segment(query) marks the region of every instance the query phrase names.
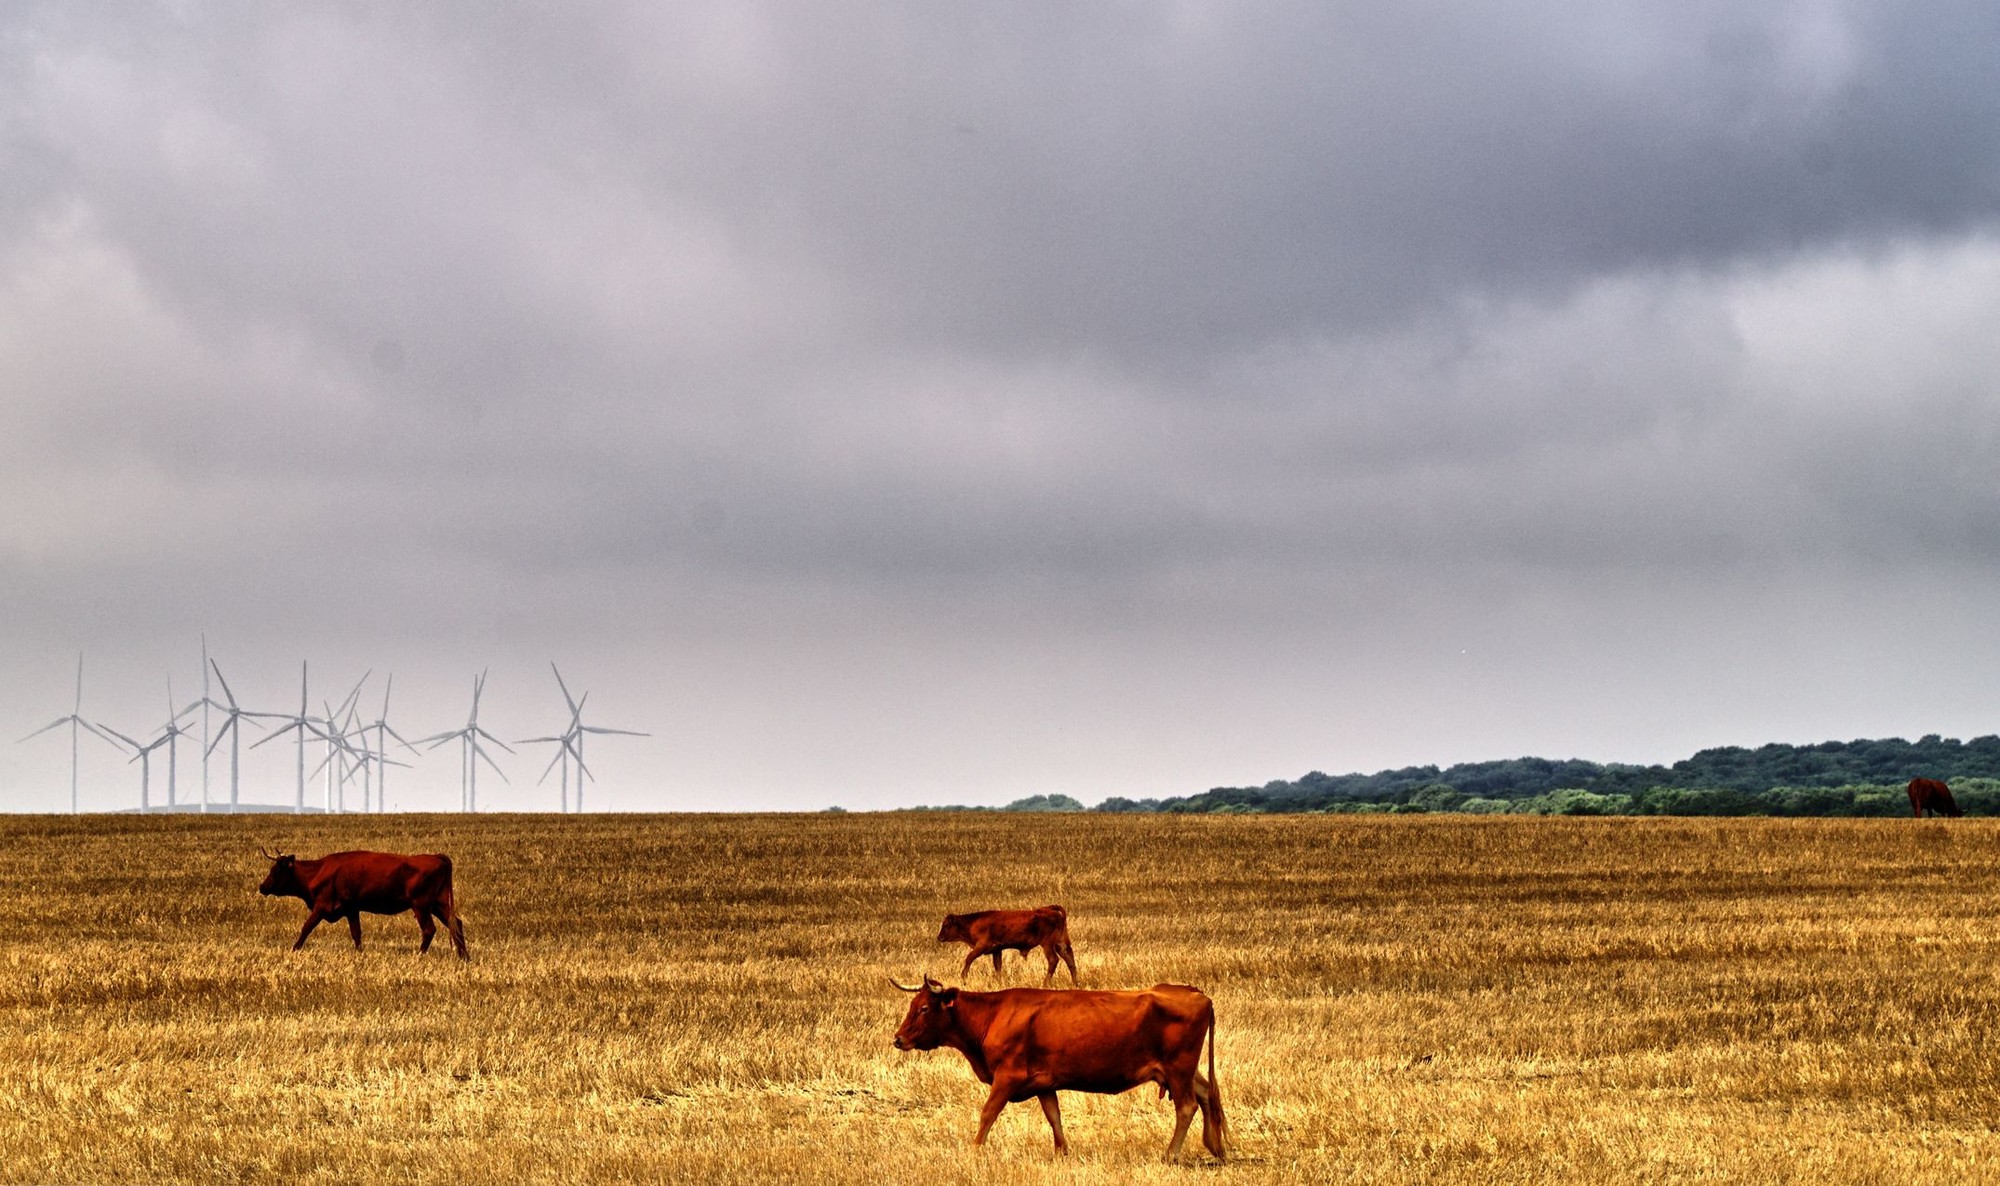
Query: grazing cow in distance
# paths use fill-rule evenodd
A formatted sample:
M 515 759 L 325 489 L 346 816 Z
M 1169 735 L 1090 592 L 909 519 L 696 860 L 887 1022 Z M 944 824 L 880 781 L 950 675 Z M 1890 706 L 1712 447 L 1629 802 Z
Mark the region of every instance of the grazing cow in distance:
M 298 897 L 308 905 L 309 913 L 292 950 L 300 950 L 315 927 L 323 920 L 346 918 L 355 948 L 361 950 L 360 912 L 391 914 L 413 911 L 421 929 L 420 955 L 427 951 L 436 932 L 433 915 L 444 920 L 460 960 L 469 959 L 461 921 L 454 906 L 451 858 L 443 854 L 410 855 L 362 851 L 334 853 L 312 861 L 260 851 L 273 864 L 259 891 L 261 895 Z
M 1068 1154 L 1056 1092 L 1064 1089 L 1114 1095 L 1149 1082 L 1173 1100 L 1177 1120 L 1165 1157 L 1177 1157 L 1197 1106 L 1203 1115 L 1203 1144 L 1218 1160 L 1225 1157 L 1227 1131 L 1215 1067 L 1213 1002 L 1191 986 L 1163 984 L 1141 991 L 1101 991 L 1016 988 L 986 993 L 947 988 L 927 976 L 920 986 L 895 986 L 915 995 L 892 1043 L 899 1050 L 957 1049 L 965 1055 L 976 1077 L 990 1088 L 973 1143 L 981 1145 L 1005 1105 L 1037 1098 L 1051 1127 L 1057 1153 Z M 1198 1073 L 1205 1039 L 1208 1046 L 1208 1076 Z
M 1937 780 L 1919 777 L 1910 780 L 1907 790 L 1915 818 L 1922 818 L 1927 810 L 1934 815 L 1942 815 L 1956 818 L 1964 815 L 1945 783 Z
M 1006 950 L 1019 950 L 1025 960 L 1029 950 L 1039 948 L 1047 961 L 1044 988 L 1051 984 L 1060 960 L 1067 964 L 1074 985 L 1080 983 L 1067 930 L 1066 910 L 1058 904 L 1030 910 L 995 910 L 946 915 L 937 938 L 938 942 L 965 942 L 972 948 L 961 966 L 961 977 L 977 959 L 990 954 L 996 976 L 1001 972 L 1002 956 Z

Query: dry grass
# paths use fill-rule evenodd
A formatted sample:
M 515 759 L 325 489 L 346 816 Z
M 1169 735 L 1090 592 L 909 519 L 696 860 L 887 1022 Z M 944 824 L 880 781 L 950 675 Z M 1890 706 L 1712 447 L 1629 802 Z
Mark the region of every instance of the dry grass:
M 748 817 L 0 818 L 0 1174 L 7 1181 L 498 1181 L 1164 1182 L 1965 1182 L 2000 1178 L 1995 1018 L 1999 822 L 927 816 Z M 956 969 L 957 956 L 929 941 L 946 910 L 1064 902 L 1088 986 L 1193 982 L 1217 1001 L 1219 1067 L 1238 1157 L 1160 1165 L 1172 1112 L 1150 1092 L 1064 1098 L 1074 1157 L 1059 1162 L 1033 1104 L 1010 1108 L 983 1154 L 967 1146 L 982 1092 L 956 1053 L 896 1053 L 888 1043 L 906 1002 L 885 977 Z M 339 926 L 321 928 L 303 954 L 287 952 L 304 906 L 256 897 L 256 844 L 279 840 L 307 855 L 352 846 L 453 853 L 474 962 L 414 957 L 414 922 L 370 917 L 360 955 Z M 1009 957 L 1008 983 L 1040 978 Z

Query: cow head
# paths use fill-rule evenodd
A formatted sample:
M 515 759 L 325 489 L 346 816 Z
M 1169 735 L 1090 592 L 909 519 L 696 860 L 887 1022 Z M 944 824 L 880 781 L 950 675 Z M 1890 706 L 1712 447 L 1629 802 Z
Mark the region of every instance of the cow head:
M 971 940 L 963 915 L 946 914 L 937 938 L 937 942 L 970 942 Z
M 926 975 L 921 986 L 913 987 L 891 981 L 898 989 L 915 994 L 904 1019 L 896 1032 L 893 1044 L 899 1050 L 931 1050 L 945 1044 L 955 1031 L 951 1015 L 959 990 L 955 988 L 947 988 Z
M 262 896 L 300 896 L 306 891 L 297 871 L 294 854 L 275 854 L 264 852 L 260 847 L 260 853 L 272 861 L 271 869 L 259 890 Z

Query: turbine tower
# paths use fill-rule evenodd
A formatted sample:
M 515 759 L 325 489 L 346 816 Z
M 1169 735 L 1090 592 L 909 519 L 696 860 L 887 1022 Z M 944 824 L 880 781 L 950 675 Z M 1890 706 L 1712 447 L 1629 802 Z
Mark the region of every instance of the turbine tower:
M 477 761 L 484 760 L 505 783 L 508 779 L 479 742 L 482 737 L 510 753 L 514 752 L 508 745 L 478 725 L 479 703 L 487 673 L 483 671 L 474 681 L 471 713 L 464 728 L 419 739 L 414 745 L 429 744 L 432 750 L 455 738 L 461 740 L 462 811 L 476 812 L 476 781 Z
M 191 702 L 175 715 L 175 721 L 200 707 L 202 716 L 201 745 L 202 749 L 201 778 L 202 794 L 200 811 L 205 814 L 209 809 L 211 797 L 210 790 L 209 756 L 213 748 L 210 713 L 211 709 L 227 712 L 229 707 L 213 699 L 209 679 L 212 663 L 206 649 L 205 631 L 201 636 L 203 684 L 202 695 L 198 700 Z M 219 737 L 219 731 L 213 737 Z
M 164 727 L 162 737 L 167 742 L 169 755 L 168 807 L 169 814 L 177 810 L 177 743 L 180 736 L 193 736 L 190 731 L 181 728 L 178 722 L 180 714 L 174 714 L 170 676 L 167 683 L 167 705 L 170 715 Z
M 79 731 L 87 731 L 116 748 L 116 744 L 95 725 L 80 716 L 83 657 L 80 651 L 78 660 L 75 698 L 72 714 L 60 718 L 20 739 L 19 743 L 54 729 L 66 723 L 71 726 L 72 744 L 71 810 L 74 815 L 80 811 L 78 791 L 78 743 Z

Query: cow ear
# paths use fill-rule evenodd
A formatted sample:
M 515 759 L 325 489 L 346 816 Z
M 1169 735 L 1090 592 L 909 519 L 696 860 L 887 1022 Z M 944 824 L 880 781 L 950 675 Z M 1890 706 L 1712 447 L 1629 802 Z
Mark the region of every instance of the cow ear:
M 951 1007 L 954 1003 L 959 991 L 957 987 L 947 988 L 936 994 L 938 999 L 944 1007 Z

